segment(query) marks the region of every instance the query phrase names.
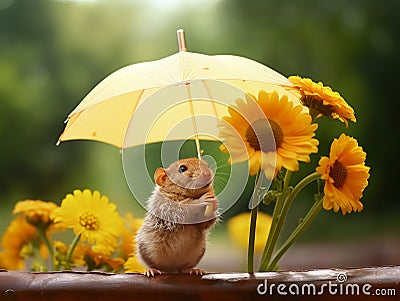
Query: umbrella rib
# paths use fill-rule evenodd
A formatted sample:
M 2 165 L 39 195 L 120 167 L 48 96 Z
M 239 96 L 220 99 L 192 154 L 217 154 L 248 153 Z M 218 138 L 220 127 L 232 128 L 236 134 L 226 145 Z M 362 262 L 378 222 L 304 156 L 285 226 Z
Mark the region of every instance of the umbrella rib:
M 206 80 L 202 80 L 203 85 L 206 90 L 208 96 L 211 101 L 212 107 L 215 115 L 218 119 L 219 116 L 214 100 L 211 95 L 211 93 L 205 81 Z
M 136 101 L 133 106 L 131 113 L 129 116 L 133 116 L 134 113 L 144 93 L 144 89 L 143 88 L 140 92 L 139 96 L 138 96 Z M 130 123 L 132 119 L 132 117 L 131 117 L 128 122 L 126 126 L 125 133 L 125 135 L 129 127 Z M 124 137 L 121 145 L 121 149 L 124 148 L 125 140 L 126 136 L 125 136 Z

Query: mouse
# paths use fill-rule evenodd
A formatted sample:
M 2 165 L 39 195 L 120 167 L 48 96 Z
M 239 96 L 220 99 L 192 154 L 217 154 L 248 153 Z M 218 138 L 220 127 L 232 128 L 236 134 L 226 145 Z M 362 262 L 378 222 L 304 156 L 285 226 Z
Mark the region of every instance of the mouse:
M 203 275 L 206 271 L 195 267 L 205 253 L 207 238 L 209 231 L 219 218 L 218 209 L 218 201 L 214 194 L 213 183 L 214 174 L 205 161 L 198 158 L 186 158 L 174 162 L 167 168 L 157 168 L 154 174 L 155 186 L 153 191 L 147 202 L 147 212 L 142 225 L 136 235 L 136 248 L 139 261 L 149 268 L 144 273 L 148 278 L 163 273 L 179 273 Z

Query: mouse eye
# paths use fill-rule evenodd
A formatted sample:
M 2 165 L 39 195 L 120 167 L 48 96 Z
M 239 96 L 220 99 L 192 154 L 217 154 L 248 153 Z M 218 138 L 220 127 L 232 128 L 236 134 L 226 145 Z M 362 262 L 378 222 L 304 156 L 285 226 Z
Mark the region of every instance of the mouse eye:
M 187 166 L 183 165 L 180 165 L 179 168 L 179 172 L 182 173 L 186 171 L 187 170 Z

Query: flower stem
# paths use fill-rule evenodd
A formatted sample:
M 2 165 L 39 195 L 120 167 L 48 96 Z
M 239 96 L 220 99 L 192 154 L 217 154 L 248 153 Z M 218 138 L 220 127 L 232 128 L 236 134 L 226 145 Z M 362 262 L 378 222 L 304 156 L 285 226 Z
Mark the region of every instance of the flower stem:
M 322 196 L 312 207 L 304 218 L 299 224 L 287 240 L 283 244 L 274 257 L 267 269 L 271 269 L 275 267 L 282 256 L 304 232 L 313 221 L 322 208 L 323 198 Z
M 309 108 L 309 113 L 312 119 L 312 122 L 313 124 L 320 115 L 321 114 L 319 110 L 314 108 Z
M 269 248 L 268 247 L 267 252 L 263 258 L 260 264 L 260 271 L 266 270 L 271 267 L 272 264 L 269 264 L 270 260 L 271 260 L 272 254 L 282 229 L 284 225 L 285 220 L 290 207 L 296 197 L 301 190 L 310 183 L 320 178 L 320 173 L 314 172 L 301 180 L 293 189 L 289 195 L 285 198 L 286 194 L 284 193 L 287 188 L 287 183 L 285 183 L 284 190 L 282 197 L 282 207 L 280 211 L 279 217 L 277 220 L 277 224 L 273 230 Z M 272 266 L 273 269 L 276 266 Z M 285 178 L 286 181 L 286 175 Z
M 70 246 L 67 256 L 67 263 L 70 264 L 71 262 L 72 255 L 81 237 L 81 234 L 77 234 L 74 239 Z
M 39 236 L 43 241 L 45 244 L 49 252 L 51 264 L 51 269 L 54 270 L 54 250 L 46 234 L 45 228 L 38 226 L 36 228 Z
M 255 243 L 256 225 L 258 210 L 259 204 L 257 204 L 251 211 L 251 216 L 249 233 L 248 250 L 248 272 L 253 274 L 254 270 L 254 247 Z M 257 193 L 256 189 L 258 181 L 262 175 L 260 174 L 264 171 L 260 170 L 257 174 L 255 180 L 255 189 L 253 192 L 253 196 L 257 195 L 258 191 Z
M 257 217 L 258 209 L 258 205 L 252 209 L 251 212 L 251 217 L 249 234 L 248 251 L 248 273 L 253 273 L 254 271 L 254 252 L 256 223 Z
M 291 171 L 287 170 L 285 174 L 282 191 L 281 195 L 278 198 L 275 205 L 272 218 L 272 222 L 270 230 L 264 250 L 259 269 L 260 271 L 264 270 L 270 259 L 277 240 L 279 235 L 280 230 L 276 228 L 281 217 L 281 213 L 284 203 L 285 199 L 286 191 L 289 185 L 291 175 Z
M 33 255 L 35 262 L 35 263 L 31 266 L 35 268 L 33 269 L 31 268 L 32 270 L 41 272 L 46 271 L 46 265 L 45 261 L 41 255 L 38 249 L 36 248 L 34 248 L 33 251 Z

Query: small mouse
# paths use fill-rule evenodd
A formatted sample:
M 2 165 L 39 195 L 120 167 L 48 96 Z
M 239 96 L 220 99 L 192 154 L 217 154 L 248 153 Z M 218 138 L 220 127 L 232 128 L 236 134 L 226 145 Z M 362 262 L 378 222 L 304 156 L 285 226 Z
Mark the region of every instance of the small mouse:
M 194 268 L 205 253 L 208 230 L 218 221 L 218 202 L 214 194 L 213 185 L 213 174 L 206 162 L 197 158 L 186 158 L 173 163 L 167 168 L 158 168 L 153 175 L 156 185 L 147 203 L 147 212 L 143 224 L 136 234 L 136 248 L 139 260 L 149 268 L 144 274 L 149 277 L 164 272 L 171 273 L 175 272 L 202 275 L 204 270 Z

